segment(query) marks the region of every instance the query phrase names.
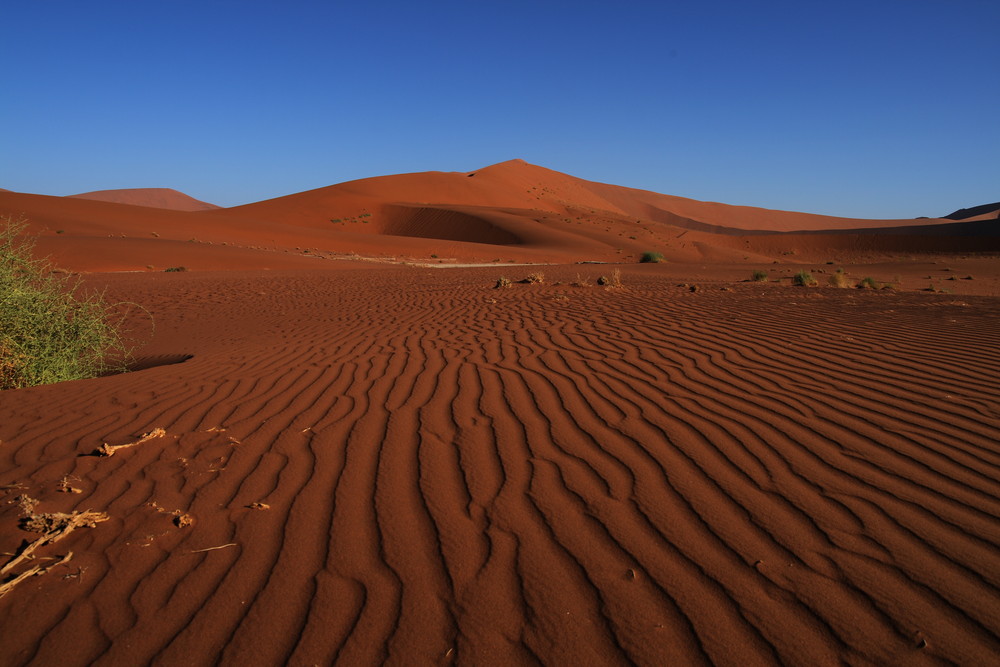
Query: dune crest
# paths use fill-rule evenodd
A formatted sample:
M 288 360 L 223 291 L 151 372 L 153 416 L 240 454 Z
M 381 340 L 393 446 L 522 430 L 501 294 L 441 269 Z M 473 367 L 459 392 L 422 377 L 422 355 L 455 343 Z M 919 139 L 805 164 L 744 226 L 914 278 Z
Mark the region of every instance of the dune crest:
M 134 188 L 132 189 L 102 190 L 73 195 L 69 197 L 173 210 L 184 211 L 213 210 L 219 206 L 198 200 L 185 194 L 169 188 Z

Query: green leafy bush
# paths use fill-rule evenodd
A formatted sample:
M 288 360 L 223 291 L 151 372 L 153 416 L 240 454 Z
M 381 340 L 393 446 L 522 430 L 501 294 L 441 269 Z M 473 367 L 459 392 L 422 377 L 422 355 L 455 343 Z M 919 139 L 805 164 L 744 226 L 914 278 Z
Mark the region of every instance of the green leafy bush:
M 661 263 L 665 261 L 664 257 L 661 253 L 657 252 L 644 252 L 640 258 L 640 263 Z
M 24 238 L 25 223 L 7 218 L 0 219 L 0 389 L 9 389 L 93 377 L 109 369 L 105 361 L 111 355 L 125 356 L 123 342 L 118 329 L 108 323 L 109 308 L 101 294 L 82 294 L 79 283 L 64 276 L 53 273 L 48 262 L 32 258 L 33 242 Z
M 818 281 L 808 271 L 802 270 L 795 274 L 792 279 L 792 284 L 798 286 L 814 286 L 818 284 Z
M 769 275 L 767 271 L 760 270 L 756 270 L 752 272 L 751 279 L 754 282 L 767 282 Z

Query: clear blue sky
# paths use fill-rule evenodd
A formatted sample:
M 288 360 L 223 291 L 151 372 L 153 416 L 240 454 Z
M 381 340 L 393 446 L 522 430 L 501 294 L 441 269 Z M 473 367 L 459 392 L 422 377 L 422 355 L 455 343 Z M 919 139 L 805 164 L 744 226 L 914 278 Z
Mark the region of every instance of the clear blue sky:
M 4 35 L 0 73 L 0 188 L 54 195 L 127 187 L 171 187 L 219 205 L 236 205 L 369 176 L 416 171 L 467 171 L 515 157 L 588 179 L 712 201 L 858 217 L 917 217 L 1000 200 L 1000 3 L 996 0 L 918 0 L 609 2 L 435 1 L 310 2 L 238 0 L 131 0 L 127 2 L 4 1 L 0 16 Z

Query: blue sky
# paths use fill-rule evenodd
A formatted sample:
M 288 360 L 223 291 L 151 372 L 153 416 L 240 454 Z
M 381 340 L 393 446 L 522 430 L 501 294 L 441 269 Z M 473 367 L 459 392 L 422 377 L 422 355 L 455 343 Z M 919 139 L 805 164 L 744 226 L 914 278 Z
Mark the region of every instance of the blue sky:
M 0 188 L 53 195 L 127 187 L 171 187 L 215 204 L 236 205 L 369 176 L 418 171 L 467 171 L 515 157 L 584 178 L 705 200 L 856 217 L 887 218 L 946 214 L 956 208 L 1000 201 L 1000 1 L 952 0 L 617 2 L 428 1 L 314 2 L 238 0 L 47 1 L 3 3 L 4 48 L 0 63 Z

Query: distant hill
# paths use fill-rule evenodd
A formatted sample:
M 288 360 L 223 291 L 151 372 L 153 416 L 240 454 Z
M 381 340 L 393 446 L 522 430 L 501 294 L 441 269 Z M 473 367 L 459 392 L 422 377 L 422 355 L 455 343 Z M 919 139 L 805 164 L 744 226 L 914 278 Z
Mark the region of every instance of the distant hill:
M 944 219 L 959 220 L 967 220 L 971 218 L 989 219 L 1000 217 L 1000 202 L 990 204 L 986 204 L 969 208 L 960 209 L 943 217 Z
M 1000 251 L 998 210 L 964 219 L 882 220 L 852 219 L 701 201 L 581 179 L 517 159 L 466 172 L 423 172 L 361 179 L 235 207 L 219 208 L 170 189 L 105 190 L 63 198 L 0 191 L 0 214 L 26 218 L 39 235 L 39 251 L 76 270 L 144 270 L 147 266 L 232 267 L 287 267 L 325 257 L 430 258 L 475 263 L 512 262 L 637 262 L 644 252 L 660 252 L 668 262 L 770 263 L 776 261 L 824 261 L 924 253 L 979 253 Z M 978 207 L 964 214 L 968 215 L 990 208 Z
M 180 211 L 201 211 L 219 209 L 216 205 L 201 201 L 175 190 L 167 188 L 138 188 L 130 189 L 101 190 L 73 195 L 69 197 L 173 210 Z

